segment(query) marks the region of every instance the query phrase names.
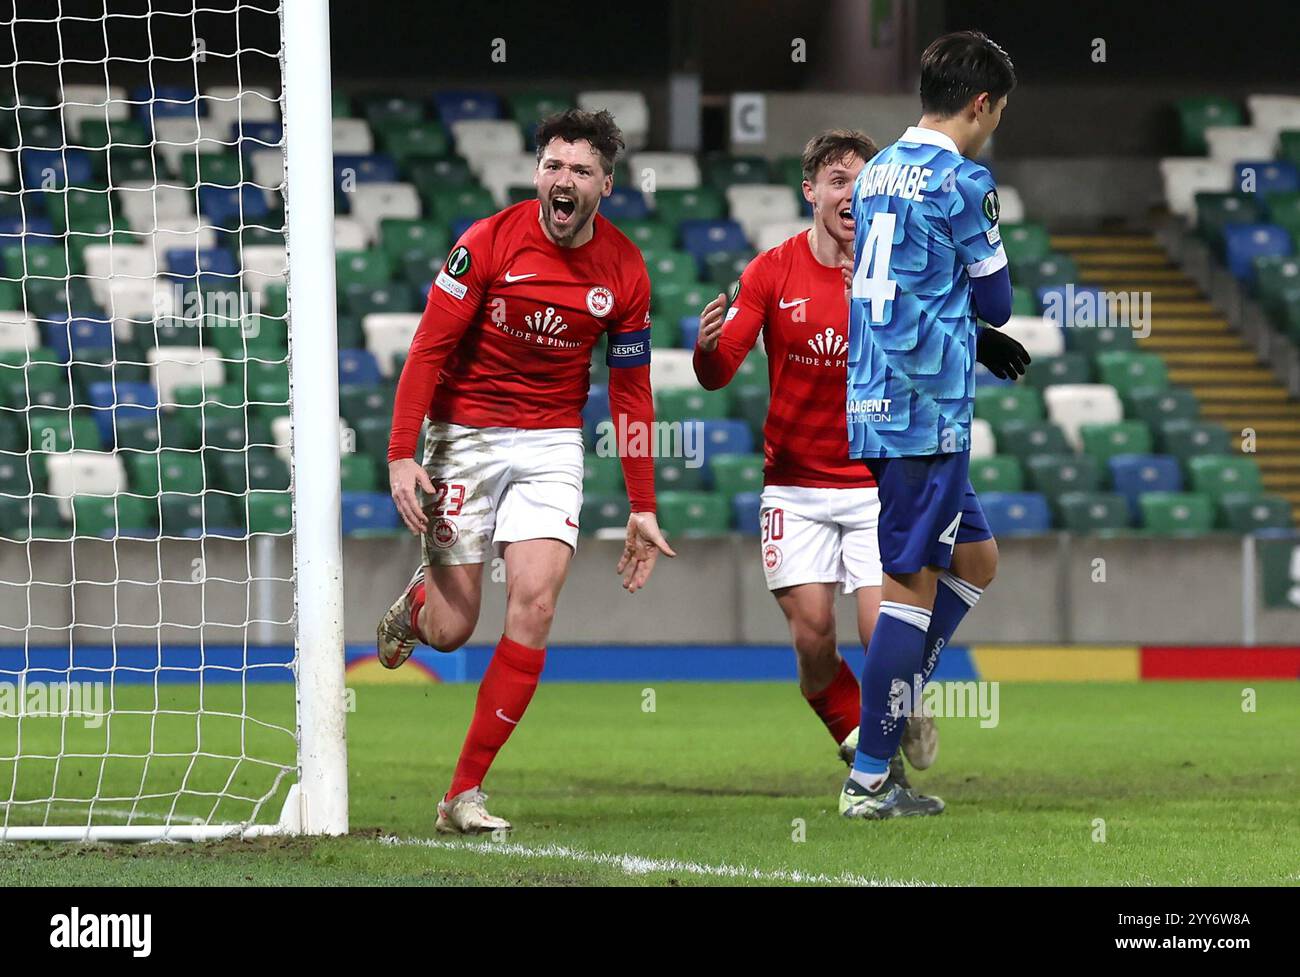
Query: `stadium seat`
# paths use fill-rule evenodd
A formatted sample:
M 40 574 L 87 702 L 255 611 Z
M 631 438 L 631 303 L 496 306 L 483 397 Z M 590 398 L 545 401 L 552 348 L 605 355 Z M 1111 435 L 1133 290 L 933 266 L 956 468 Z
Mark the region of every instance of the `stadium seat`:
M 1131 515 L 1124 496 L 1112 493 L 1076 492 L 1062 495 L 1057 500 L 1057 507 L 1063 528 L 1073 532 L 1084 533 L 1112 532 L 1125 529 L 1131 525 Z
M 649 105 L 642 91 L 628 90 L 595 90 L 579 92 L 576 97 L 578 107 L 587 111 L 609 110 L 623 134 L 627 148 L 631 152 L 643 149 L 647 144 L 650 125 Z
M 0 496 L 0 538 L 24 542 L 29 539 L 67 539 L 71 534 L 71 527 L 60 517 L 56 500 L 47 496 L 36 496 L 29 498 L 15 498 Z
M 778 246 L 797 234 L 808 232 L 812 224 L 806 219 L 796 219 L 794 220 L 763 224 L 758 230 L 756 238 L 753 242 L 755 249 L 759 252 L 765 251 Z
M 626 526 L 629 516 L 629 505 L 626 495 L 618 493 L 584 493 L 579 521 L 582 534 L 591 535 L 602 529 L 621 530 Z M 662 506 L 662 498 L 658 502 Z
M 761 445 L 763 440 L 763 430 L 769 406 L 770 396 L 767 383 L 753 384 L 738 383 L 733 382 L 734 391 L 732 395 L 734 404 L 733 416 L 744 421 L 750 432 L 754 445 Z
M 1001 226 L 1002 242 L 1009 260 L 1022 261 L 1039 260 L 1048 256 L 1051 252 L 1050 240 L 1046 227 L 1035 223 L 1011 223 L 1005 220 Z
M 609 196 L 602 201 L 600 209 L 602 214 L 611 220 L 640 220 L 649 218 L 650 211 L 645 197 L 638 187 L 620 187 L 616 185 Z M 536 193 L 529 193 L 530 198 Z
M 1208 151 L 1205 139 L 1205 130 L 1212 126 L 1238 126 L 1244 121 L 1240 106 L 1232 100 L 1215 96 L 1190 96 L 1179 99 L 1176 103 L 1179 124 L 1180 146 L 1183 153 L 1195 156 L 1205 155 Z
M 1210 158 L 1230 164 L 1240 160 L 1262 159 L 1273 158 L 1278 136 L 1273 131 L 1238 125 L 1218 125 L 1207 127 L 1203 133 Z
M 659 457 L 654 460 L 656 492 L 669 491 L 702 491 L 706 489 L 707 480 L 705 468 L 701 465 L 690 462 L 686 459 L 671 457 Z
M 420 199 L 415 187 L 409 183 L 395 182 L 359 183 L 349 196 L 352 202 L 351 214 L 365 229 L 370 240 L 377 240 L 381 221 L 386 218 L 418 218 L 421 214 Z
M 671 283 L 688 286 L 698 283 L 698 268 L 692 256 L 684 252 L 673 250 L 662 251 L 658 250 L 650 250 L 644 255 L 653 290 Z
M 381 492 L 364 492 L 342 491 L 341 496 L 341 515 L 342 531 L 344 535 L 356 535 L 397 533 L 402 527 L 401 519 L 390 496 Z
M 1257 224 L 1265 218 L 1265 208 L 1260 198 L 1238 192 L 1201 192 L 1196 194 L 1195 201 L 1198 236 L 1221 253 L 1224 228 L 1234 224 Z
M 1129 506 L 1132 518 L 1135 523 L 1139 520 L 1140 513 L 1138 499 L 1144 492 L 1181 492 L 1183 487 L 1181 472 L 1177 460 L 1171 457 L 1151 454 L 1119 454 L 1110 458 L 1108 463 L 1114 491 L 1124 496 Z
M 152 496 L 163 492 L 201 493 L 205 487 L 205 474 L 202 460 L 198 453 L 165 449 L 155 454 L 128 453 L 125 457 L 130 479 L 130 490 L 138 495 Z
M 1118 422 L 1123 418 L 1122 403 L 1114 388 L 1105 384 L 1063 384 L 1046 387 L 1042 394 L 1049 419 L 1060 427 L 1068 442 L 1078 451 L 1082 445 L 1080 430 L 1083 425 Z
M 998 453 L 1015 455 L 1023 460 L 1034 454 L 1063 454 L 1072 450 L 1060 428 L 1055 424 L 1048 421 L 1034 421 L 1012 420 L 1002 424 L 995 429 Z
M 1237 280 L 1248 283 L 1252 280 L 1255 259 L 1261 256 L 1288 256 L 1294 252 L 1294 243 L 1289 235 L 1283 228 L 1268 224 L 1231 224 L 1223 228 L 1224 251 L 1228 269 Z
M 534 90 L 514 93 L 508 96 L 509 110 L 510 117 L 525 131 L 531 146 L 532 138 L 531 133 L 542 119 L 573 107 L 574 103 L 570 94 L 551 91 Z
M 1033 360 L 1026 369 L 1026 382 L 1039 389 L 1056 384 L 1085 384 L 1093 381 L 1089 357 L 1077 352 L 1066 352 L 1059 355 L 1041 356 L 1034 354 Z
M 584 474 L 583 485 L 584 493 L 594 493 L 617 494 L 623 491 L 624 484 L 621 461 L 616 455 L 600 455 L 590 451 L 584 456 Z
M 1015 386 L 979 389 L 975 393 L 975 413 L 977 417 L 987 420 L 995 429 L 1012 420 L 1029 421 L 1043 420 L 1043 405 L 1039 392 L 1032 388 Z
M 1199 403 L 1193 391 L 1183 388 L 1173 388 L 1165 389 L 1142 387 L 1131 391 L 1125 401 L 1131 415 L 1147 424 L 1154 430 L 1159 430 L 1162 424 L 1171 420 L 1196 420 L 1199 414 Z
M 1097 460 L 1088 455 L 1036 455 L 1026 459 L 1027 488 L 1041 493 L 1051 501 L 1058 504 L 1061 496 L 1077 492 L 1095 492 L 1100 486 L 1100 471 Z
M 1146 454 L 1152 451 L 1153 441 L 1150 429 L 1143 421 L 1131 420 L 1081 424 L 1078 431 L 1079 445 L 1084 453 L 1104 464 L 1117 454 Z
M 766 184 L 770 182 L 770 175 L 767 162 L 762 156 L 739 156 L 724 152 L 714 152 L 706 155 L 703 161 L 703 175 L 705 183 L 725 192 L 731 187 L 738 185 Z
M 714 420 L 726 418 L 728 414 L 729 399 L 726 390 L 709 391 L 697 388 L 670 388 L 658 390 L 655 395 L 656 419 L 669 422 L 691 420 Z
M 1263 483 L 1258 463 L 1254 459 L 1239 455 L 1204 455 L 1188 459 L 1187 466 L 1193 491 L 1204 494 L 1216 500 L 1228 494 L 1244 494 L 1259 495 L 1263 490 Z
M 762 491 L 764 459 L 762 454 L 750 454 L 729 455 L 725 454 L 714 455 L 708 468 L 713 490 L 727 497 L 732 497 L 742 493 L 758 493 Z
M 679 226 L 683 250 L 690 254 L 696 259 L 701 275 L 705 272 L 705 262 L 709 254 L 723 251 L 734 252 L 748 250 L 749 242 L 739 224 L 729 220 L 685 220 Z
M 209 492 L 201 495 L 177 493 L 163 493 L 158 502 L 160 535 L 167 537 L 196 537 L 203 534 L 238 534 L 244 523 L 239 510 L 243 508 L 235 499 L 218 493 Z
M 694 372 L 692 351 L 680 349 L 658 349 L 653 351 L 650 368 L 651 386 L 657 393 L 671 388 L 684 389 L 698 389 L 698 383 Z
M 1065 349 L 1065 341 L 1061 327 L 1041 316 L 1023 316 L 1013 315 L 1001 328 L 1002 332 L 1014 338 L 1024 346 L 1033 359 L 1062 356 Z
M 129 495 L 104 496 L 100 495 L 79 495 L 71 499 L 71 512 L 74 535 L 79 536 L 109 538 L 124 536 L 150 536 L 156 534 L 157 509 L 154 501 Z
M 281 491 L 288 490 L 290 483 L 290 474 L 288 463 L 266 448 L 257 448 L 244 453 L 217 451 L 208 453 L 208 476 L 213 486 L 236 495 L 242 495 L 251 489 Z M 363 456 L 345 455 L 345 463 L 354 458 Z
M 75 496 L 111 496 L 128 491 L 127 473 L 121 456 L 105 451 L 73 450 L 49 456 L 45 461 L 49 494 L 58 498 L 61 513 L 64 518 L 70 518 L 72 511 L 70 499 Z
M 1181 420 L 1164 421 L 1157 429 L 1159 436 L 1158 446 L 1161 452 L 1176 457 L 1185 464 L 1193 457 L 1209 454 L 1226 454 L 1229 450 L 1229 434 L 1221 425 L 1212 422 Z
M 483 163 L 479 175 L 480 182 L 492 195 L 497 207 L 509 206 L 509 191 L 515 187 L 527 187 L 530 196 L 535 196 L 537 190 L 531 185 L 537 169 L 537 160 L 531 152 L 491 157 Z M 606 208 L 607 200 L 602 200 L 601 211 L 607 218 Z
M 1163 535 L 1173 535 L 1208 532 L 1214 525 L 1214 505 L 1209 497 L 1197 493 L 1151 491 L 1140 494 L 1139 501 L 1142 528 Z
M 292 495 L 287 492 L 273 492 L 254 490 L 243 497 L 246 504 L 246 524 L 249 535 L 260 534 L 287 534 L 292 528 Z
M 718 536 L 728 532 L 731 522 L 730 499 L 716 493 L 688 491 L 666 491 L 659 494 L 657 500 L 657 513 L 661 528 L 671 539 L 676 536 L 688 538 Z
M 676 229 L 665 224 L 656 219 L 640 219 L 638 220 L 621 220 L 616 222 L 619 229 L 624 234 L 645 253 L 653 251 L 673 251 L 676 237 Z
M 635 183 L 645 189 L 645 180 L 650 179 L 653 189 L 648 192 L 656 192 L 667 189 L 693 189 L 701 186 L 701 172 L 695 156 L 688 153 L 672 152 L 640 152 L 630 156 L 629 163 Z
M 732 219 L 739 223 L 748 239 L 755 242 L 762 226 L 769 223 L 796 220 L 799 215 L 799 202 L 792 190 L 783 184 L 746 184 L 732 184 L 724 189 Z
M 493 119 L 463 119 L 449 125 L 455 142 L 457 154 L 466 160 L 472 172 L 478 175 L 489 160 L 510 157 L 517 157 L 526 152 L 522 132 L 516 124 L 510 121 Z
M 1016 286 L 1029 290 L 1036 290 L 1042 286 L 1052 284 L 1064 284 L 1079 280 L 1079 271 L 1075 262 L 1070 256 L 1058 253 L 1050 253 L 1046 257 L 1014 262 L 1011 271 L 1011 277 Z
M 1224 528 L 1243 533 L 1255 532 L 1263 530 L 1289 530 L 1293 528 L 1292 506 L 1286 499 L 1279 496 L 1247 494 L 1226 494 L 1219 497 L 1219 525 Z
M 1246 99 L 1253 127 L 1276 133 L 1283 130 L 1300 128 L 1300 99 L 1293 95 L 1251 94 Z
M 1013 493 L 1022 491 L 1024 480 L 1020 462 L 1015 456 L 1003 455 L 971 460 L 969 468 L 969 479 L 974 489 L 981 497 L 986 493 L 992 492 L 1003 493 Z
M 362 119 L 342 118 L 333 118 L 332 123 L 332 134 L 333 152 L 337 155 L 347 155 L 368 154 L 374 151 L 373 135 L 369 123 Z
M 720 291 L 727 291 L 732 284 L 738 281 L 746 268 L 755 255 L 754 251 L 747 249 L 739 251 L 719 251 L 708 255 L 705 260 L 705 278 Z
M 1267 198 L 1271 194 L 1300 191 L 1300 173 L 1293 164 L 1285 161 L 1275 161 L 1271 159 L 1238 161 L 1234 168 L 1234 185 Z
M 734 528 L 740 532 L 750 535 L 759 535 L 761 531 L 761 497 L 759 492 L 741 492 L 732 496 L 732 512 Z
M 491 91 L 485 90 L 449 90 L 435 93 L 433 97 L 434 108 L 439 118 L 446 125 L 451 126 L 462 120 L 495 120 L 502 114 L 500 102 L 497 95 Z
M 972 461 L 995 457 L 997 447 L 992 425 L 988 421 L 981 418 L 974 418 L 971 425 L 970 456 Z
M 1050 511 L 1046 500 L 1042 495 L 1034 492 L 990 492 L 981 496 L 980 501 L 990 529 L 995 537 L 1014 535 L 1026 535 L 1047 532 L 1051 527 Z
M 753 451 L 754 442 L 748 427 L 744 421 L 732 419 L 702 421 L 699 432 L 705 465 L 709 465 L 714 455 L 729 454 L 747 454 Z
M 384 149 L 401 167 L 407 168 L 414 159 L 446 156 L 450 151 L 450 139 L 444 127 L 434 121 L 416 124 L 403 123 L 378 126 L 377 132 Z
M 467 185 L 451 184 L 424 190 L 424 198 L 430 209 L 432 216 L 442 223 L 450 225 L 458 221 L 481 219 L 494 213 L 497 208 L 489 191 L 477 184 Z
M 378 153 L 364 154 L 336 154 L 333 159 L 334 177 L 334 186 L 348 193 L 350 187 L 368 183 L 397 182 L 399 178 L 399 169 L 396 161 L 391 155 Z
M 1100 383 L 1112 385 L 1123 401 L 1138 389 L 1164 389 L 1168 384 L 1167 369 L 1163 359 L 1158 354 L 1116 350 L 1099 354 L 1096 361 Z
M 1009 224 L 1018 224 L 1024 222 L 1026 213 L 1022 197 L 1013 185 L 1004 184 L 998 188 L 999 198 L 999 219 Z
M 1232 171 L 1221 162 L 1209 159 L 1163 158 L 1159 164 L 1163 184 L 1165 202 L 1171 212 L 1194 223 L 1197 215 L 1195 197 L 1202 192 L 1225 193 L 1232 188 Z
M 649 197 L 659 220 L 675 229 L 679 227 L 682 221 L 691 220 L 701 221 L 723 219 L 726 215 L 725 205 L 722 193 L 711 187 L 704 186 L 694 189 L 661 189 Z

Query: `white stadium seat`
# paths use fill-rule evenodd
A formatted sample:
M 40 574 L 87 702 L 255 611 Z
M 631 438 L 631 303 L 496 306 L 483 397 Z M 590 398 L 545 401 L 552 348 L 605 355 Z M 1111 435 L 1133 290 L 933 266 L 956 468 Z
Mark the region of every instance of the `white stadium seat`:
M 102 121 L 127 119 L 131 108 L 126 102 L 127 96 L 125 88 L 117 85 L 107 86 L 100 84 L 64 84 L 63 89 L 63 104 L 61 110 L 70 145 L 84 145 L 81 135 L 80 125 L 87 119 Z
M 1065 351 L 1064 334 L 1061 327 L 1044 316 L 1013 315 L 1000 330 L 1020 342 L 1032 357 L 1049 357 L 1061 355 Z
M 273 204 L 275 195 L 283 189 L 284 182 L 284 172 L 283 153 L 278 149 L 261 149 L 249 154 L 244 173 L 245 179 L 249 179 L 263 189 L 269 204 Z
M 1275 134 L 1283 130 L 1300 129 L 1300 97 L 1289 95 L 1254 94 L 1247 97 L 1246 101 L 1250 112 L 1253 128 L 1269 131 Z
M 645 190 L 647 177 L 653 178 L 653 190 L 666 189 L 693 189 L 701 186 L 701 176 L 697 160 L 693 155 L 687 153 L 667 152 L 638 152 L 629 157 L 629 169 L 633 184 Z
M 332 134 L 333 154 L 338 155 L 362 155 L 372 153 L 374 146 L 372 133 L 367 121 L 362 119 L 336 118 L 332 120 Z
M 59 511 L 64 519 L 71 520 L 73 516 L 72 497 L 78 495 L 109 496 L 127 492 L 127 478 L 121 456 L 112 452 L 88 451 L 72 451 L 50 455 L 47 462 L 49 494 L 56 497 Z
M 536 157 L 528 152 L 515 155 L 491 158 L 485 161 L 479 179 L 482 185 L 490 191 L 498 207 L 506 207 L 509 203 L 509 191 L 511 187 L 532 185 L 537 166 Z
M 758 251 L 765 251 L 778 246 L 794 235 L 807 232 L 810 228 L 812 223 L 810 219 L 798 219 L 764 224 L 758 228 L 757 236 L 753 243 Z
M 613 90 L 579 92 L 576 98 L 578 107 L 587 111 L 606 109 L 611 113 L 622 132 L 629 151 L 636 151 L 645 147 L 648 139 L 650 118 L 648 104 L 643 93 L 639 91 Z
M 235 141 L 229 129 L 210 119 L 180 116 L 156 118 L 153 123 L 156 152 L 166 161 L 172 172 L 179 172 L 182 157 L 188 155 L 192 157 L 196 152 L 202 154 L 223 153 L 233 149 Z
M 40 346 L 41 342 L 38 330 L 34 320 L 25 312 L 17 310 L 0 312 L 0 350 L 11 351 L 28 351 Z
M 292 417 L 286 414 L 275 417 L 271 423 L 271 430 L 273 449 L 276 455 L 287 463 L 291 462 Z M 354 439 L 348 435 L 349 429 L 345 420 L 340 417 L 339 422 L 340 452 L 344 454 L 354 453 L 353 445 Z M 423 444 L 423 437 L 419 443 Z
M 116 197 L 132 231 L 149 234 L 160 226 L 182 217 L 194 217 L 196 210 L 196 192 L 194 188 L 168 184 L 156 184 L 145 181 L 127 181 L 116 189 Z
M 260 301 L 268 285 L 285 281 L 287 274 L 287 251 L 283 245 L 266 244 L 268 245 L 245 245 L 242 250 L 242 280 L 244 288 Z
M 780 221 L 793 221 L 799 216 L 799 205 L 793 190 L 784 184 L 737 184 L 726 189 L 726 196 L 732 218 L 740 224 L 747 238 L 753 243 L 757 241 L 758 231 L 762 225 Z
M 217 231 L 213 226 L 199 227 L 200 219 L 194 215 L 185 215 L 175 218 L 160 219 L 158 226 L 150 240 L 158 269 L 166 268 L 166 255 L 169 250 L 183 249 L 192 252 L 198 249 L 205 249 L 217 247 Z
M 670 389 L 688 389 L 698 387 L 693 365 L 693 350 L 672 348 L 654 350 L 651 360 L 650 369 L 651 388 L 655 390 Z
M 158 346 L 148 350 L 146 355 L 151 366 L 151 379 L 158 392 L 160 406 L 175 405 L 174 393 L 177 388 L 187 386 L 204 386 L 211 390 L 224 382 L 224 365 L 219 353 L 213 350 L 178 346 Z
M 336 250 L 363 250 L 369 246 L 370 236 L 365 226 L 355 218 L 346 216 L 335 216 L 334 241 Z
M 206 107 L 208 117 L 214 121 L 228 137 L 234 124 L 241 122 L 274 122 L 280 119 L 279 101 L 269 88 L 247 85 L 242 88 L 235 86 L 213 86 L 200 94 L 200 103 Z
M 1205 128 L 1205 138 L 1210 157 L 1230 164 L 1240 161 L 1250 161 L 1273 158 L 1277 140 L 1277 132 L 1246 126 L 1213 126 Z
M 1008 224 L 1021 223 L 1026 219 L 1025 207 L 1021 197 L 1017 190 L 1011 186 L 1002 186 L 998 188 L 999 216 L 999 222 Z
M 366 347 L 377 359 L 381 373 L 386 377 L 393 376 L 393 362 L 395 354 L 404 354 L 408 351 L 421 317 L 419 313 L 369 313 L 362 318 L 362 326 L 366 339 Z
M 496 158 L 514 158 L 525 152 L 523 135 L 519 126 L 512 121 L 487 119 L 465 119 L 453 123 L 451 127 L 457 153 L 468 162 L 471 169 L 476 175 L 480 174 L 487 161 Z
M 970 456 L 972 460 L 993 457 L 996 453 L 996 441 L 991 424 L 983 418 L 972 419 L 971 429 Z
M 176 290 L 163 282 L 152 278 L 142 279 L 115 277 L 109 280 L 107 301 L 102 303 L 107 309 L 110 319 L 125 319 L 147 323 L 157 318 L 171 315 L 177 304 Z
M 1169 157 L 1161 159 L 1159 167 L 1163 182 L 1166 205 L 1172 213 L 1185 218 L 1194 224 L 1196 219 L 1195 194 L 1199 192 L 1225 192 L 1231 189 L 1233 175 L 1229 166 L 1223 161 L 1209 158 L 1187 158 Z
M 147 245 L 116 245 L 102 244 L 85 247 L 83 255 L 91 292 L 98 304 L 106 305 L 110 295 L 112 282 L 116 280 L 129 279 L 152 281 L 160 269 L 153 249 Z
M 15 181 L 16 177 L 16 173 L 14 157 L 14 152 L 7 150 L 0 150 L 0 184 L 9 185 Z
M 1107 384 L 1062 384 L 1045 387 L 1043 393 L 1049 419 L 1061 428 L 1067 440 L 1075 451 L 1080 451 L 1082 447 L 1080 428 L 1085 424 L 1098 423 L 1112 423 L 1123 419 L 1122 404 L 1115 388 Z
M 415 187 L 407 183 L 376 182 L 372 183 L 359 183 L 351 194 L 351 205 L 352 215 L 366 230 L 371 240 L 378 240 L 379 223 L 385 218 L 418 218 L 421 214 L 421 203 Z

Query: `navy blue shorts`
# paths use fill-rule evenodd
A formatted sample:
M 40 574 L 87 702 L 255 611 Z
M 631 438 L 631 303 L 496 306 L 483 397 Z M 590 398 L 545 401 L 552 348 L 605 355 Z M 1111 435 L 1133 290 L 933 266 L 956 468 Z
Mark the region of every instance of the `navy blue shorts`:
M 969 452 L 907 458 L 867 459 L 866 463 L 878 483 L 880 510 L 878 530 L 882 568 L 888 574 L 914 573 L 926 567 L 949 568 L 955 544 L 981 541 L 992 537 L 987 521 L 969 480 Z

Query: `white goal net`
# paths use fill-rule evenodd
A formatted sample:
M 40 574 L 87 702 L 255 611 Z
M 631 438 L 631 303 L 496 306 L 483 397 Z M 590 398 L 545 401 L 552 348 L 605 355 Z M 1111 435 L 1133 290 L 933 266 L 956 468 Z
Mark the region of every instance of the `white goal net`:
M 322 0 L 211 0 L 10 0 L 0 21 L 0 840 L 206 838 L 283 831 L 346 831 L 342 744 L 342 643 L 338 558 L 337 402 L 330 199 L 328 32 Z M 303 173 L 290 212 L 287 174 Z M 304 92 L 289 102 L 293 73 Z

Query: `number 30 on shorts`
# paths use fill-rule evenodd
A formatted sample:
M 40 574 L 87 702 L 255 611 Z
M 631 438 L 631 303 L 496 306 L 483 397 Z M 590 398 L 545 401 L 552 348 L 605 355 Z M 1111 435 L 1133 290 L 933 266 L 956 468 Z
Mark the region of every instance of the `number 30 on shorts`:
M 780 541 L 783 537 L 784 519 L 783 521 L 784 511 L 780 508 L 764 509 L 761 514 L 762 540 L 764 544 L 773 541 Z
M 963 513 L 959 512 L 944 531 L 938 536 L 938 541 L 955 548 L 957 540 L 957 534 Z

